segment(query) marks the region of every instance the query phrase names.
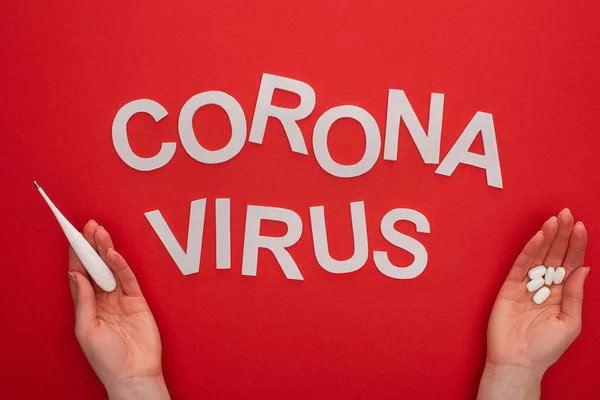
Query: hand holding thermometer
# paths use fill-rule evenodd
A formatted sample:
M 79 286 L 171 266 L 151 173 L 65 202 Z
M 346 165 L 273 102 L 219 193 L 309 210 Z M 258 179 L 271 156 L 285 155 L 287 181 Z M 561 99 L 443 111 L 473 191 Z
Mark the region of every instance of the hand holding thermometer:
M 102 289 L 107 292 L 112 292 L 116 287 L 116 281 L 112 272 L 93 248 L 83 236 L 73 226 L 63 215 L 52 202 L 45 193 L 43 189 L 34 180 L 34 184 L 54 214 L 64 232 L 71 246 L 81 262 L 91 277 L 98 285 Z

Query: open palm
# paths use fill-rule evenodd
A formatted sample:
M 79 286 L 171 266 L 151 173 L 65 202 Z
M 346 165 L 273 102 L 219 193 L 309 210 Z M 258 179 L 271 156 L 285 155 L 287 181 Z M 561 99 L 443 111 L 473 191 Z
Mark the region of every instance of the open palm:
M 583 267 L 587 238 L 587 232 L 582 222 L 575 224 L 570 210 L 566 209 L 544 223 L 542 228 L 527 244 L 517 259 L 499 293 L 492 312 L 488 329 L 488 362 L 503 365 L 513 365 L 530 369 L 540 376 L 560 357 L 580 333 L 583 295 L 583 287 L 589 268 Z M 566 271 L 566 279 L 564 284 L 550 286 L 551 294 L 543 304 L 537 305 L 532 301 L 533 293 L 529 293 L 525 287 L 528 280 L 527 273 L 531 268 L 541 264 L 554 267 L 563 266 Z
M 76 321 L 76 336 L 91 366 L 107 389 L 135 380 L 162 377 L 161 364 L 161 343 L 158 329 L 152 314 L 138 284 L 135 276 L 122 256 L 115 251 L 111 238 L 107 231 L 92 220 L 86 224 L 83 234 L 113 272 L 117 282 L 116 290 L 109 293 L 104 291 L 93 282 L 72 249 L 69 250 L 69 271 L 71 291 L 75 305 Z

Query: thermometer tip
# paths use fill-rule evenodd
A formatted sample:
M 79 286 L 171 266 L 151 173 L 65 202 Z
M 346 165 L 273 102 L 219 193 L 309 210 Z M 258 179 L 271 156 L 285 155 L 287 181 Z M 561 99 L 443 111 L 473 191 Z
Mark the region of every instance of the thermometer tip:
M 36 181 L 33 181 L 33 183 L 36 188 L 37 189 L 41 188 L 40 187 Z

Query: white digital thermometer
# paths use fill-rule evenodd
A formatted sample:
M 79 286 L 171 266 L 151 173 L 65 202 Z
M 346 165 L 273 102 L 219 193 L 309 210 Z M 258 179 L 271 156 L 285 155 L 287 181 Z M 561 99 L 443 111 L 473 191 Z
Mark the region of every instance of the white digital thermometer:
M 64 216 L 47 196 L 42 188 L 34 180 L 34 184 L 54 214 L 64 232 L 71 246 L 88 273 L 91 277 L 98 285 L 102 289 L 107 292 L 112 292 L 116 287 L 116 281 L 112 272 L 90 244 Z

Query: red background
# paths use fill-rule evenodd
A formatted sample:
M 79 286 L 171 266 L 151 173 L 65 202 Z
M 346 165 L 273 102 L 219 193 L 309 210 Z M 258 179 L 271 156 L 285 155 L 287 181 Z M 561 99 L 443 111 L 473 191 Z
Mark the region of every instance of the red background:
M 0 42 L 2 221 L 2 357 L 0 398 L 105 398 L 104 392 L 75 341 L 71 300 L 68 289 L 66 240 L 31 182 L 35 178 L 77 227 L 93 217 L 107 228 L 134 269 L 160 326 L 164 350 L 164 370 L 173 398 L 338 398 L 473 399 L 485 357 L 485 329 L 495 295 L 517 253 L 545 219 L 567 206 L 586 224 L 591 239 L 586 263 L 598 266 L 599 178 L 597 161 L 600 115 L 595 107 L 600 87 L 600 7 L 596 1 L 387 1 L 383 2 L 181 1 L 64 1 L 31 3 L 5 0 L 1 4 Z M 445 93 L 442 158 L 477 110 L 493 113 L 505 189 L 487 187 L 483 170 L 461 165 L 451 177 L 433 174 L 436 166 L 424 164 L 403 125 L 398 162 L 379 161 L 367 175 L 352 179 L 337 179 L 320 169 L 312 151 L 312 129 L 317 118 L 333 105 L 352 104 L 368 109 L 384 131 L 388 88 L 404 89 L 423 124 L 427 121 L 430 92 Z M 263 145 L 247 143 L 237 157 L 221 165 L 201 165 L 186 154 L 177 137 L 177 118 L 182 105 L 195 93 L 218 89 L 233 95 L 243 107 L 250 126 L 262 72 L 303 80 L 316 90 L 317 106 L 301 125 L 310 156 L 292 153 L 279 122 L 270 119 Z M 313 255 L 308 209 L 325 204 L 332 254 L 340 259 L 352 254 L 349 202 L 365 200 L 371 250 L 388 250 L 393 263 L 410 263 L 411 257 L 384 241 L 379 231 L 380 218 L 392 208 L 409 207 L 427 215 L 432 234 L 416 234 L 410 224 L 399 227 L 424 243 L 431 258 L 424 273 L 415 280 L 398 281 L 380 274 L 371 260 L 355 274 L 333 275 L 319 267 Z M 304 223 L 303 237 L 291 250 L 306 280 L 288 281 L 271 254 L 261 251 L 257 277 L 240 276 L 245 210 L 248 204 L 286 207 L 300 214 Z M 600 273 L 591 273 L 586 286 L 583 334 L 543 379 L 544 399 L 591 399 L 597 397 L 600 324 Z M 130 123 L 131 141 L 139 155 L 153 155 L 162 141 L 178 141 L 177 153 L 167 166 L 152 172 L 137 172 L 119 160 L 111 140 L 111 123 L 119 107 L 137 98 L 152 98 L 170 112 L 158 125 L 149 116 L 137 115 Z M 200 273 L 182 276 L 142 213 L 159 208 L 181 242 L 185 243 L 190 201 L 206 197 L 208 206 Z M 215 271 L 214 197 L 232 198 L 232 270 Z M 351 163 L 362 155 L 364 140 L 358 124 L 342 120 L 333 127 L 330 144 L 335 159 Z M 194 121 L 200 142 L 217 149 L 230 138 L 225 112 L 213 106 L 200 109 Z M 297 98 L 278 93 L 276 104 L 293 106 Z

